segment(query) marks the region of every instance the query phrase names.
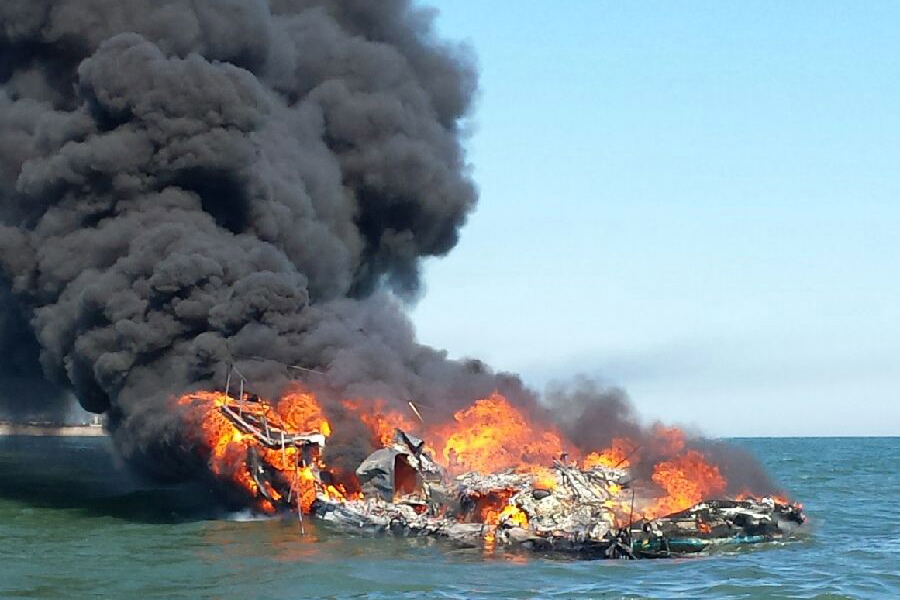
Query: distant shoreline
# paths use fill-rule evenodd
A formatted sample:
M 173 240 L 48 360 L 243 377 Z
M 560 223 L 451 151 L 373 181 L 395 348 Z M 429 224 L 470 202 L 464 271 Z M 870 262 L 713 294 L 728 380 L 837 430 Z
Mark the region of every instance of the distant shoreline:
M 22 436 L 45 437 L 101 437 L 107 435 L 102 426 L 92 425 L 61 426 L 30 424 L 6 423 L 0 423 L 0 436 Z

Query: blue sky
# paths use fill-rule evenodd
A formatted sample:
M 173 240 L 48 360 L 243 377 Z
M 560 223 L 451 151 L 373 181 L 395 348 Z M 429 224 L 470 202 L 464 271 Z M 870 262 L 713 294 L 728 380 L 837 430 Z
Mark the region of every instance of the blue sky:
M 515 371 L 539 390 L 549 381 L 582 374 L 625 387 L 642 415 L 699 427 L 714 435 L 900 435 L 900 112 L 900 2 L 614 2 L 570 0 L 464 2 L 437 0 L 439 33 L 471 44 L 481 65 L 481 92 L 468 147 L 482 201 L 450 256 L 426 264 L 426 293 L 412 312 L 421 340 L 458 356 L 479 356 L 498 368 Z

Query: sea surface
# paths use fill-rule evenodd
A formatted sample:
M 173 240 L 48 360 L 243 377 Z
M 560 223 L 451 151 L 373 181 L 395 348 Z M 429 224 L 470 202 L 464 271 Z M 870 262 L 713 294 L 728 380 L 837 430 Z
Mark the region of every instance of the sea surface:
M 258 520 L 249 515 L 216 513 L 203 489 L 153 485 L 136 479 L 115 463 L 106 438 L 0 437 L 0 598 L 213 598 L 217 599 L 396 598 L 900 598 L 900 438 L 797 438 L 733 440 L 753 452 L 792 494 L 806 505 L 813 533 L 803 540 L 690 559 L 647 561 L 578 561 L 525 556 L 487 557 L 478 552 L 458 550 L 444 544 L 386 538 L 347 537 L 308 523 L 302 536 L 296 518 Z

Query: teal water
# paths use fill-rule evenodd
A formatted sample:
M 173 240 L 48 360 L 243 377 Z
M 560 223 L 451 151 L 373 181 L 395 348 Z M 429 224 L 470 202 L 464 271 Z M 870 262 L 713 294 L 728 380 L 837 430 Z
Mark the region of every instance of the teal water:
M 202 489 L 156 487 L 133 479 L 117 466 L 103 438 L 6 438 L 0 438 L 0 598 L 213 598 L 217 599 L 376 598 L 900 598 L 900 438 L 743 439 L 734 441 L 752 451 L 784 486 L 805 504 L 813 529 L 812 535 L 801 541 L 755 547 L 734 553 L 671 561 L 587 562 L 530 557 L 485 558 L 476 552 L 455 550 L 446 545 L 404 540 L 348 537 L 310 526 L 302 537 L 296 520 L 255 520 L 239 515 L 214 514 Z

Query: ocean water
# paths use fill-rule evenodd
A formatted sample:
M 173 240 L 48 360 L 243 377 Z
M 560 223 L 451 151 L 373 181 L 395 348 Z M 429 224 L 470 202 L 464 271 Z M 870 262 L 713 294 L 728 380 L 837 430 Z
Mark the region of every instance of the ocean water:
M 650 561 L 577 561 L 524 556 L 486 557 L 479 552 L 458 550 L 441 543 L 339 535 L 308 523 L 302 536 L 295 518 L 260 520 L 247 515 L 211 513 L 208 495 L 201 489 L 152 485 L 134 479 L 116 464 L 105 438 L 46 438 L 0 437 L 0 598 L 208 598 L 223 599 L 374 598 L 900 598 L 900 438 L 739 439 L 734 441 L 752 451 L 794 496 L 805 504 L 813 533 L 803 540 L 690 559 Z

